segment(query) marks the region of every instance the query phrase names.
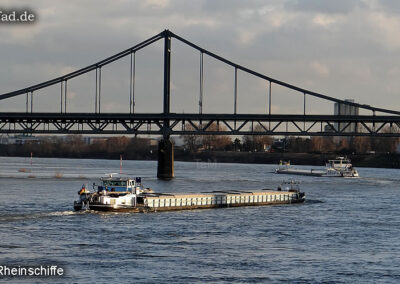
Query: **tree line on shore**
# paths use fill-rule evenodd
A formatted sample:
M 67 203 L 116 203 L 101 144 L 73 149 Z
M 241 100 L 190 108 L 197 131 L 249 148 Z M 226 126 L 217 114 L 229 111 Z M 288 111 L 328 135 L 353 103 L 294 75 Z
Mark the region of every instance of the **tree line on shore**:
M 11 156 L 29 156 L 32 151 L 36 156 L 49 157 L 64 157 L 85 158 L 89 157 L 102 158 L 116 158 L 123 154 L 126 159 L 153 159 L 158 154 L 150 146 L 149 139 L 141 138 L 130 138 L 125 136 L 96 139 L 91 143 L 87 143 L 82 135 L 70 135 L 63 139 L 55 136 L 43 137 L 38 141 L 27 141 L 23 144 L 17 145 L 18 144 L 1 145 L 0 150 L 0 155 Z
M 356 153 L 395 153 L 399 144 L 399 138 L 387 137 L 371 137 L 367 136 L 349 137 L 312 137 L 308 138 L 296 137 L 286 137 L 278 140 L 266 135 L 246 135 L 242 137 L 232 137 L 225 135 L 181 135 L 183 146 L 176 149 L 185 153 L 195 153 L 207 151 L 229 151 L 252 152 L 281 152 L 304 153 L 341 153 L 345 154 Z M 132 138 L 124 136 L 93 139 L 93 143 L 87 143 L 82 135 L 70 135 L 63 139 L 56 136 L 41 137 L 40 141 L 27 141 L 23 144 L 19 145 L 12 144 L 0 145 L 0 155 L 7 156 L 29 156 L 32 151 L 40 156 L 49 157 L 82 157 L 115 158 L 122 154 L 127 159 L 155 159 L 157 155 L 157 145 L 150 145 L 150 139 L 136 137 Z M 212 123 L 207 131 L 219 130 L 226 130 L 225 126 Z M 253 131 L 262 133 L 261 125 L 256 125 Z M 187 129 L 191 129 L 192 125 L 186 125 Z
M 181 135 L 185 148 L 191 152 L 197 152 L 202 150 L 247 151 L 253 152 L 272 151 L 279 151 L 299 153 L 305 153 L 309 152 L 316 153 L 368 153 L 372 152 L 389 153 L 395 153 L 400 142 L 400 138 L 390 137 L 376 137 L 364 136 L 348 137 L 326 136 L 317 136 L 308 138 L 294 137 L 289 136 L 281 139 L 275 139 L 271 136 L 263 135 L 244 135 L 241 139 L 237 138 L 233 139 L 229 136 L 223 135 L 207 135 L 201 136 L 193 134 L 191 135 Z M 224 131 L 228 129 L 224 126 L 213 123 L 206 131 L 213 131 L 217 130 Z M 254 132 L 263 132 L 264 127 L 260 125 L 256 125 L 253 129 Z M 192 125 L 186 125 L 186 130 L 194 130 Z

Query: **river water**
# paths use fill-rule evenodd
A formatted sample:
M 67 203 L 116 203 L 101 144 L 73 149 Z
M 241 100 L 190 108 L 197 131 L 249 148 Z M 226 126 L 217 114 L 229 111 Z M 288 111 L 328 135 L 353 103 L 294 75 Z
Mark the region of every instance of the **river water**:
M 337 282 L 358 283 L 400 283 L 400 216 L 399 212 L 400 194 L 400 171 L 391 169 L 358 168 L 361 178 L 350 179 L 297 176 L 302 190 L 306 192 L 307 201 L 303 204 L 199 210 L 140 214 L 130 213 L 75 213 L 71 207 L 82 184 L 90 185 L 106 173 L 119 172 L 119 161 L 102 160 L 54 159 L 33 159 L 33 163 L 24 158 L 0 158 L 0 265 L 14 266 L 55 264 L 65 268 L 65 276 L 50 278 L 5 278 L 0 276 L 0 281 L 27 282 L 53 282 L 103 283 L 107 282 L 138 283 L 267 283 L 283 282 L 306 283 Z M 156 180 L 156 161 L 123 161 L 123 172 L 135 177 L 141 176 L 146 186 L 158 192 L 198 192 L 215 190 L 276 188 L 286 176 L 273 174 L 274 165 L 196 163 L 175 162 L 176 179 L 169 181 Z

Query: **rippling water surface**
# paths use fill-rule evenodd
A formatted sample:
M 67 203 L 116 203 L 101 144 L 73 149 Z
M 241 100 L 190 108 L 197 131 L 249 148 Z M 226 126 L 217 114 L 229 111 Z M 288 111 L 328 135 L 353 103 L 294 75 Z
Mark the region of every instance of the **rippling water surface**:
M 58 264 L 67 270 L 63 278 L 10 279 L 22 283 L 36 281 L 92 283 L 96 282 L 161 283 L 230 283 L 301 282 L 400 283 L 400 217 L 399 213 L 400 189 L 400 170 L 359 168 L 360 179 L 321 178 L 296 176 L 307 195 L 306 203 L 298 205 L 229 208 L 140 214 L 128 213 L 77 213 L 72 210 L 72 205 L 82 184 L 90 185 L 107 172 L 119 172 L 119 161 L 62 159 L 34 159 L 31 166 L 28 158 L 0 158 L 0 265 L 25 265 Z M 168 182 L 156 180 L 156 161 L 124 161 L 124 172 L 143 177 L 145 185 L 159 192 L 196 192 L 227 189 L 250 189 L 275 188 L 286 176 L 273 174 L 274 165 L 191 163 L 175 162 L 176 179 Z

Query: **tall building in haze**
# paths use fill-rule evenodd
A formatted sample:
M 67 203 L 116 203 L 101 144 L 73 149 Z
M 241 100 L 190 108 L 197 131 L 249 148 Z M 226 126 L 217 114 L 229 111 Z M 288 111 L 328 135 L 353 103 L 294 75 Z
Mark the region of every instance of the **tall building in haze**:
M 334 106 L 334 115 L 353 116 L 358 116 L 359 114 L 359 108 L 354 106 L 348 105 L 341 103 L 335 103 Z M 357 123 L 351 123 L 343 132 L 347 133 L 352 132 L 356 132 L 358 131 L 358 127 Z M 335 123 L 334 125 L 337 130 L 344 128 L 347 124 L 348 123 Z M 354 99 L 347 99 L 344 101 L 354 103 Z

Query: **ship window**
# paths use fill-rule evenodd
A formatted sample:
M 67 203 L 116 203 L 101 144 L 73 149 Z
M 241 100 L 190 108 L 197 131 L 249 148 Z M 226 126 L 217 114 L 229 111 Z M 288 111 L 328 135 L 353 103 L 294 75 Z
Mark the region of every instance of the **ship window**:
M 104 185 L 107 186 L 126 186 L 127 182 L 125 181 L 104 181 Z

